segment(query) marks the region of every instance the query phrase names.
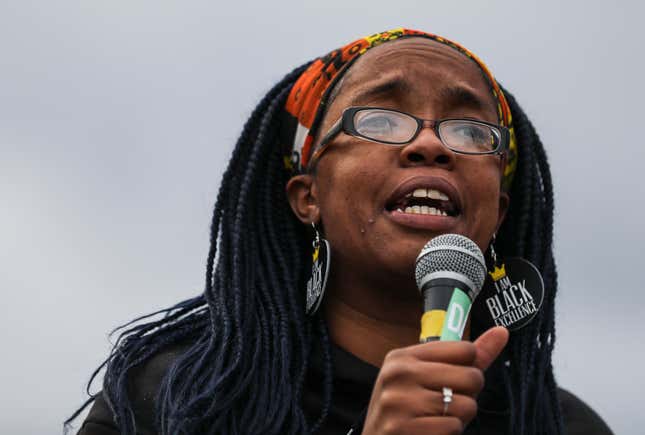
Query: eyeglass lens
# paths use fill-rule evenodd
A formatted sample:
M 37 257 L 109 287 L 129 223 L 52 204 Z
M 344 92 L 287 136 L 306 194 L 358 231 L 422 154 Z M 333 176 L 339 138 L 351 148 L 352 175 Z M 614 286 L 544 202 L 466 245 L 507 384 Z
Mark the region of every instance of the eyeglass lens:
M 416 119 L 409 115 L 403 113 L 379 109 L 364 109 L 356 112 L 353 118 L 354 129 L 362 136 L 376 141 L 394 144 L 404 144 L 409 142 L 415 135 L 419 126 Z M 476 121 L 464 120 L 444 120 L 439 125 L 438 132 L 441 140 L 447 146 L 455 151 L 474 152 L 488 152 L 495 149 L 500 139 L 500 133 L 493 127 Z

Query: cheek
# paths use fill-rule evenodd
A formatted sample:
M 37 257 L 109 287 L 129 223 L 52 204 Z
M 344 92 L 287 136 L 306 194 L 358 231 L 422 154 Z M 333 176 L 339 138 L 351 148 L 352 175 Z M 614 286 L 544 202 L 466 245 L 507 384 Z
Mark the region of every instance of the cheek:
M 474 230 L 472 235 L 474 240 L 482 250 L 486 249 L 489 242 L 496 228 L 499 215 L 500 189 L 498 177 L 489 177 L 490 182 L 481 183 L 477 186 L 477 190 L 473 190 L 473 202 L 476 206 L 476 210 L 472 214 L 472 220 L 469 226 Z
M 321 160 L 317 177 L 319 186 L 319 200 L 323 222 L 328 238 L 334 238 L 339 246 L 346 246 L 352 244 L 363 244 L 366 235 L 373 229 L 374 223 L 380 210 L 378 197 L 381 187 L 384 172 L 380 169 L 383 162 L 374 159 L 383 155 L 372 147 L 363 147 L 355 145 L 343 148 L 342 158 L 338 158 L 341 152 L 331 153 Z
M 320 184 L 319 195 L 319 202 L 323 224 L 328 237 L 343 242 L 350 238 L 356 237 L 356 233 L 360 233 L 360 228 L 365 217 L 362 208 L 362 201 L 358 200 L 365 195 L 364 188 L 358 181 L 366 175 L 345 164 L 336 168 L 334 172 L 325 171 L 326 175 Z

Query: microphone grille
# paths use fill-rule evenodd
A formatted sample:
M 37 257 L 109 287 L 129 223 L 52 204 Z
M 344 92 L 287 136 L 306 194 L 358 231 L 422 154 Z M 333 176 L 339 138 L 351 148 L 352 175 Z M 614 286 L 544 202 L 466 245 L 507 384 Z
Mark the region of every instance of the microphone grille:
M 416 260 L 415 276 L 418 288 L 421 288 L 421 283 L 425 276 L 434 272 L 445 271 L 453 272 L 466 276 L 476 287 L 472 290 L 477 292 L 482 288 L 486 273 L 486 266 L 483 254 L 477 245 L 467 237 L 456 234 L 445 234 L 436 237 L 427 242 Z

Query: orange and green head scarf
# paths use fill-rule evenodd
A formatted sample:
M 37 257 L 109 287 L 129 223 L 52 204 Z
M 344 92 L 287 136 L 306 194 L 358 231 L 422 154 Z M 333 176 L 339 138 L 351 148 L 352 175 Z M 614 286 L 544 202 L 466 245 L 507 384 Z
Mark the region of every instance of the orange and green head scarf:
M 509 105 L 500 87 L 489 69 L 478 57 L 461 45 L 434 34 L 402 28 L 378 33 L 356 40 L 313 61 L 296 81 L 287 98 L 285 118 L 283 125 L 282 139 L 285 149 L 285 166 L 294 171 L 300 172 L 306 169 L 313 152 L 312 145 L 324 113 L 330 91 L 356 59 L 373 47 L 401 38 L 414 37 L 424 37 L 448 45 L 465 55 L 477 64 L 488 84 L 497 104 L 499 124 L 510 129 L 510 143 L 503 178 L 504 189 L 509 189 L 517 164 L 517 147 Z

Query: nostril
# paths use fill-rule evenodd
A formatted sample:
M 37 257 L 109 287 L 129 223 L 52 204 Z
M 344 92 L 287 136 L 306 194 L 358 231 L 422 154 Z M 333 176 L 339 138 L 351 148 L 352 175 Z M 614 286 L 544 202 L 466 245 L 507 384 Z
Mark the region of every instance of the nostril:
M 435 162 L 439 164 L 448 164 L 450 161 L 450 157 L 444 154 L 440 154 L 442 155 L 438 155 L 435 159 Z
M 408 155 L 408 160 L 412 162 L 419 162 L 424 161 L 424 157 L 421 154 L 417 153 L 411 153 L 409 154 Z

